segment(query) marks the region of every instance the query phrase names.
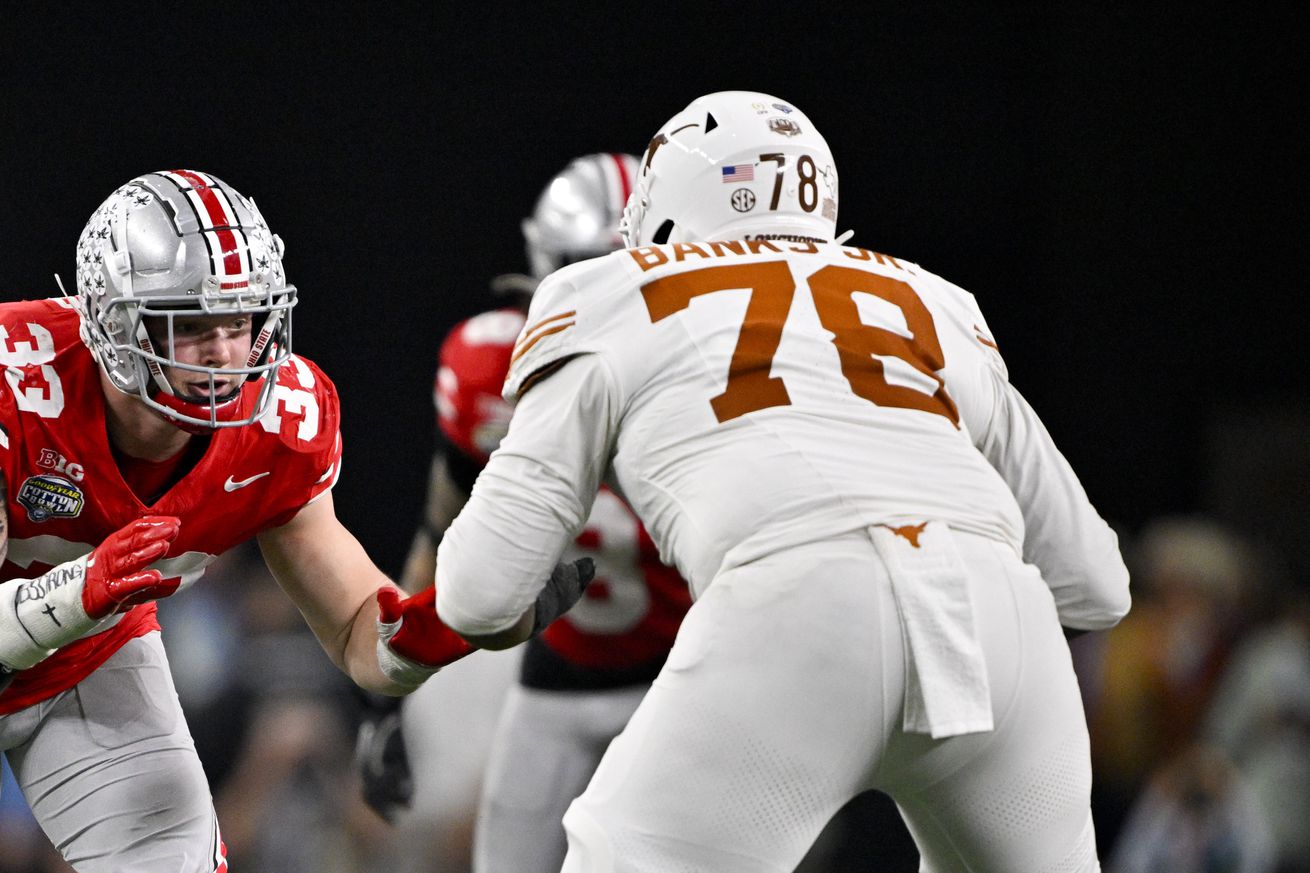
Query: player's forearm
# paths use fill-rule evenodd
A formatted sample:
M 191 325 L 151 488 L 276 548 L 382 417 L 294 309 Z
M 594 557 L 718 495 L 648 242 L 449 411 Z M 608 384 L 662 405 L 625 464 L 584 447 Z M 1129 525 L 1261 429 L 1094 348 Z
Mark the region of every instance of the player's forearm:
M 42 576 L 34 580 L 14 579 L 0 583 L 0 668 L 5 676 L 33 666 L 51 655 L 63 643 L 56 640 L 35 637 L 27 629 L 27 619 L 39 617 L 37 611 L 41 605 L 41 595 L 56 586 Z M 57 583 L 59 568 L 52 572 Z M 37 593 L 29 596 L 29 590 Z M 53 624 L 47 621 L 43 625 Z
M 0 582 L 0 662 L 9 672 L 30 668 L 72 641 L 105 628 L 114 616 L 135 604 L 167 596 L 177 589 L 178 581 L 164 582 L 159 571 L 146 567 L 166 554 L 178 533 L 179 521 L 176 517 L 150 516 L 136 519 L 113 533 L 88 554 L 59 565 L 31 579 L 17 578 Z
M 514 413 L 508 435 L 479 477 L 470 500 L 443 538 L 437 561 L 437 611 L 444 622 L 472 642 L 480 640 L 499 647 L 518 636 L 529 612 L 566 545 L 584 526 L 608 459 L 619 407 L 610 371 L 597 355 L 585 355 L 570 362 L 524 395 Z
M 401 696 L 413 690 L 413 686 L 402 685 L 388 678 L 379 666 L 377 646 L 378 635 L 377 630 L 378 610 L 375 597 L 370 597 L 361 607 L 350 626 L 349 635 L 342 648 L 341 668 L 356 684 L 367 691 L 390 696 Z
M 575 497 L 558 495 L 565 486 L 530 459 L 500 456 L 484 471 L 472 500 L 444 538 L 437 563 L 437 612 L 443 621 L 475 645 L 499 648 L 508 646 L 529 611 L 573 531 L 566 519 L 582 513 L 580 508 L 561 510 L 558 504 L 577 504 Z
M 1073 470 L 1053 442 L 1042 423 L 1019 393 L 1007 385 L 992 431 L 981 448 L 1009 486 L 1021 508 L 1025 523 L 1024 558 L 1039 567 L 1055 599 L 1062 625 L 1073 630 L 1098 630 L 1114 626 L 1130 608 L 1128 573 L 1118 549 L 1117 536 L 1095 510 Z
M 375 596 L 380 587 L 393 585 L 389 578 L 376 567 L 356 539 L 337 521 L 330 494 L 304 508 L 290 523 L 259 534 L 259 545 L 271 573 L 295 604 L 331 661 L 363 688 L 381 693 L 395 693 L 395 689 L 379 669 L 376 652 L 378 607 Z

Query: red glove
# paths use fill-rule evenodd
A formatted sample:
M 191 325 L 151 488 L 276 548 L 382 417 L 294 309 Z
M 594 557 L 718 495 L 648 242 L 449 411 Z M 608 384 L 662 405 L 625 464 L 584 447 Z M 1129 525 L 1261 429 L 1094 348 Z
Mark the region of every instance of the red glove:
M 136 604 L 168 596 L 178 588 L 178 578 L 164 583 L 160 572 L 146 567 L 167 553 L 180 528 L 179 518 L 158 516 L 136 519 L 112 534 L 90 553 L 58 565 L 32 579 L 15 578 L 0 583 L 0 665 L 12 670 L 29 669 L 61 647 L 97 629 L 107 618 Z
M 389 586 L 376 591 L 379 610 L 378 629 L 378 649 L 379 665 L 387 677 L 400 684 L 416 686 L 439 668 L 455 662 L 476 649 L 442 622 L 435 611 L 435 586 L 429 586 L 418 594 L 406 598 L 400 589 Z
M 82 595 L 82 604 L 89 618 L 98 620 L 114 613 L 125 612 L 134 605 L 167 597 L 176 591 L 181 579 L 175 577 L 165 583 L 159 570 L 144 568 L 166 554 L 180 529 L 180 519 L 169 516 L 150 516 L 134 520 L 106 538 L 88 557 Z

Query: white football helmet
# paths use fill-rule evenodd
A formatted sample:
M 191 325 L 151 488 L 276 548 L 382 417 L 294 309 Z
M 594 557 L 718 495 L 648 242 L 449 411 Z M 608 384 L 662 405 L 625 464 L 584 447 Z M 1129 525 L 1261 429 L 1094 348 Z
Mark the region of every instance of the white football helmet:
M 83 338 L 117 390 L 138 396 L 151 408 L 180 427 L 192 431 L 249 424 L 265 412 L 272 398 L 277 370 L 291 355 L 291 311 L 296 302 L 296 288 L 286 282 L 282 265 L 283 243 L 268 228 L 254 202 L 211 175 L 187 169 L 143 174 L 116 190 L 92 215 L 81 234 L 77 249 L 77 286 Z M 251 353 L 244 367 L 218 368 L 177 362 L 172 342 L 174 317 L 247 313 L 253 320 Z M 178 397 L 162 371 L 165 366 L 207 374 L 211 385 L 207 401 Z M 241 388 L 215 397 L 216 379 L 233 377 L 237 385 L 258 384 L 260 389 L 253 408 L 242 415 Z M 166 328 L 166 347 L 157 349 L 146 328 L 147 317 L 161 318 Z
M 538 199 L 532 216 L 523 220 L 522 227 L 530 269 L 538 281 L 561 267 L 573 262 L 602 255 L 624 246 L 619 230 L 619 222 L 635 180 L 638 159 L 628 154 L 597 153 L 576 158 L 562 171 L 552 178 Z
M 650 143 L 642 159 L 637 183 L 625 209 L 622 230 L 628 247 L 682 241 L 772 238 L 830 241 L 834 239 L 838 200 L 837 172 L 829 147 L 806 115 L 792 105 L 773 96 L 755 92 L 731 91 L 700 96 L 663 126 Z

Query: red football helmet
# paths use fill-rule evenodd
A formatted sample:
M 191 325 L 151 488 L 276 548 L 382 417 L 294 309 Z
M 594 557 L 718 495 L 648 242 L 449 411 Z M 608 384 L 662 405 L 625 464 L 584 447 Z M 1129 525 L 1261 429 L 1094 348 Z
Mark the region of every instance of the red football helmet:
M 442 344 L 434 393 L 440 430 L 453 445 L 470 457 L 484 464 L 507 432 L 512 407 L 500 397 L 515 341 L 525 321 L 523 313 L 516 309 L 501 309 L 480 314 L 457 325 Z

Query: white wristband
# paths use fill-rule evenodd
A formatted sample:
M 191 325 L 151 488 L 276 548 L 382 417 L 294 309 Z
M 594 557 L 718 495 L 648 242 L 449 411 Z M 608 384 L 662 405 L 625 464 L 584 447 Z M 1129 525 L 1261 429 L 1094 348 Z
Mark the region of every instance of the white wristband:
M 416 689 L 441 668 L 422 665 L 396 653 L 381 639 L 377 644 L 377 652 L 379 667 L 384 675 L 391 681 L 410 690 Z
M 60 647 L 81 637 L 113 616 L 100 620 L 90 618 L 83 607 L 82 596 L 89 556 L 83 556 L 60 565 L 33 579 L 13 579 L 0 584 L 0 662 L 14 670 L 26 669 L 43 660 Z
M 380 621 L 377 623 L 379 634 L 376 651 L 380 670 L 390 681 L 412 691 L 421 685 L 441 668 L 424 665 L 411 660 L 396 652 L 387 643 L 398 629 L 401 622 L 384 623 Z

